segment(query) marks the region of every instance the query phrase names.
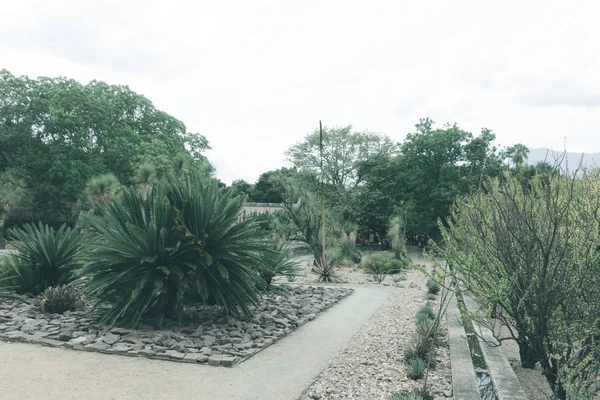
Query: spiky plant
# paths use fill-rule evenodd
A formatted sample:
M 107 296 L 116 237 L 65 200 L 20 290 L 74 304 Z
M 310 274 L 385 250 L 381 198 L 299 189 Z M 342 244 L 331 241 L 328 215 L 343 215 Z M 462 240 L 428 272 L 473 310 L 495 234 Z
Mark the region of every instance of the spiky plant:
M 267 245 L 268 247 L 262 254 L 261 258 L 262 264 L 259 270 L 259 274 L 269 288 L 270 287 L 272 280 L 275 276 L 285 276 L 292 280 L 302 272 L 297 259 L 294 255 L 293 248 L 288 245 L 277 243 Z
M 150 188 L 156 183 L 157 177 L 156 169 L 153 164 L 147 163 L 141 163 L 138 168 L 135 175 L 135 181 L 137 189 L 143 196 L 146 196 Z
M 427 294 L 426 297 L 427 300 L 436 300 L 437 298 L 437 296 L 433 294 Z
M 391 219 L 389 224 L 389 228 L 387 234 L 390 244 L 391 249 L 392 249 L 397 260 L 399 260 L 406 255 L 406 246 L 404 233 L 402 221 L 400 217 L 396 216 Z
M 228 313 L 249 313 L 248 305 L 257 302 L 264 285 L 256 271 L 261 265 L 260 255 L 266 247 L 256 224 L 250 220 L 236 223 L 242 206 L 242 200 L 232 198 L 228 193 L 218 188 L 216 181 L 191 172 L 178 181 L 154 185 L 145 197 L 131 188 L 112 201 L 104 208 L 102 217 L 86 216 L 93 231 L 98 235 L 99 243 L 88 247 L 89 262 L 80 271 L 85 288 L 84 293 L 97 300 L 93 307 L 98 311 L 103 322 L 112 323 L 118 321 L 123 324 L 136 326 L 143 320 L 153 320 L 159 327 L 165 319 L 179 316 L 185 305 L 195 301 L 219 305 Z
M 418 324 L 419 323 L 425 320 L 430 319 L 432 320 L 435 319 L 435 313 L 430 302 L 427 302 L 417 313 L 416 317 L 417 317 Z
M 428 338 L 424 337 L 420 335 L 415 335 L 409 343 L 405 350 L 404 355 L 404 359 L 407 364 L 411 359 L 418 358 L 425 360 L 429 359 L 429 355 L 433 349 L 433 342 Z
M 107 173 L 91 178 L 87 185 L 86 190 L 92 204 L 97 204 L 104 205 L 122 189 L 121 184 L 115 175 L 111 173 Z
M 83 301 L 81 296 L 75 287 L 71 285 L 59 285 L 59 286 L 47 288 L 40 296 L 39 306 L 41 311 L 45 313 L 50 313 L 61 314 L 67 311 L 79 309 L 83 307 Z
M 313 267 L 313 272 L 317 274 L 319 283 L 339 283 L 340 279 L 338 276 L 338 271 L 340 267 L 340 260 L 330 260 L 324 257 L 324 263 L 320 260 L 315 260 L 315 263 Z
M 7 259 L 6 264 L 0 278 L 0 286 L 13 290 L 19 294 L 39 294 L 48 287 L 67 283 L 72 280 L 74 270 L 80 266 L 79 253 L 87 236 L 64 225 L 56 230 L 40 222 L 36 224 L 25 224 L 20 228 L 12 229 L 9 233 L 10 244 L 18 250 Z
M 438 294 L 440 290 L 440 286 L 437 281 L 432 278 L 430 278 L 427 282 L 427 289 L 429 294 L 437 295 Z
M 416 357 L 418 358 L 413 358 L 408 361 L 408 376 L 410 379 L 417 380 L 423 377 L 426 366 L 425 362 L 422 358 Z
M 432 341 L 434 345 L 439 346 L 443 344 L 444 336 L 444 332 L 442 328 L 433 320 L 429 319 L 425 319 L 417 324 L 417 331 L 420 336 L 424 338 L 428 338 Z

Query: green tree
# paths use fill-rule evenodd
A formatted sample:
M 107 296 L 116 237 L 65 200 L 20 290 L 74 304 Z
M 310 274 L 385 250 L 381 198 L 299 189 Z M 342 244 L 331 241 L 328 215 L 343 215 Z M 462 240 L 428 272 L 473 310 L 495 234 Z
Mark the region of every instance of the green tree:
M 315 177 L 314 184 L 317 188 L 321 178 L 328 189 L 326 193 L 331 204 L 341 204 L 348 207 L 350 200 L 349 191 L 355 188 L 363 182 L 364 178 L 359 167 L 364 162 L 374 157 L 393 154 L 398 146 L 388 137 L 368 132 L 362 132 L 354 131 L 351 125 L 343 127 L 323 128 L 323 167 L 321 171 L 320 144 L 320 134 L 318 130 L 306 136 L 303 141 L 292 146 L 286 153 L 287 158 L 298 171 L 307 173 Z
M 71 219 L 75 205 L 86 184 L 92 176 L 112 172 L 123 184 L 132 184 L 137 167 L 146 162 L 152 162 L 159 175 L 168 172 L 172 159 L 178 155 L 186 156 L 191 163 L 207 165 L 207 161 L 200 153 L 209 148 L 205 137 L 188 132 L 182 122 L 159 110 L 147 99 L 124 86 L 116 86 L 96 81 L 84 85 L 76 81 L 64 78 L 43 78 L 33 79 L 14 76 L 3 69 L 0 73 L 0 174 L 10 169 L 30 192 L 32 207 L 28 211 L 43 219 L 49 218 L 66 221 Z
M 506 155 L 512 162 L 517 168 L 521 167 L 526 160 L 530 151 L 525 145 L 519 143 L 512 146 L 506 149 Z
M 248 201 L 251 194 L 253 190 L 253 186 L 244 180 L 240 179 L 241 180 L 236 180 L 231 183 L 229 189 L 234 196 L 245 196 Z
M 534 176 L 525 187 L 518 177 L 506 172 L 502 177 L 490 181 L 481 192 L 470 195 L 457 202 L 447 225 L 440 224 L 444 246 L 437 248 L 452 267 L 453 275 L 479 299 L 483 309 L 500 308 L 497 317 L 508 329 L 510 336 L 499 340 L 514 340 L 518 343 L 523 367 L 531 369 L 539 361 L 545 376 L 558 398 L 565 399 L 567 395 L 566 379 L 576 381 L 584 375 L 573 374 L 573 365 L 588 359 L 595 333 L 600 325 L 600 307 L 597 303 L 600 274 L 600 178 L 597 173 L 579 178 L 556 174 Z M 586 367 L 598 372 L 599 364 L 597 357 L 595 364 Z
M 297 174 L 296 170 L 283 167 L 277 170 L 268 171 L 261 174 L 251 190 L 250 200 L 254 202 L 265 203 L 283 203 L 278 182 L 279 177 L 291 177 Z

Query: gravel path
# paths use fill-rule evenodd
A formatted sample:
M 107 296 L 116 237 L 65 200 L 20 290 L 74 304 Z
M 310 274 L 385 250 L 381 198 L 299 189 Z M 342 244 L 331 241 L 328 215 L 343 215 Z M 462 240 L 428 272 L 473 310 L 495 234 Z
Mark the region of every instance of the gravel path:
M 393 292 L 386 302 L 369 320 L 353 338 L 340 355 L 333 359 L 330 365 L 308 389 L 301 398 L 302 400 L 317 399 L 389 399 L 394 393 L 410 391 L 422 387 L 423 380 L 414 381 L 407 378 L 403 354 L 412 337 L 416 324 L 415 314 L 426 301 L 425 284 L 428 278 L 419 271 L 411 271 L 407 273 L 407 280 L 402 282 Z M 429 374 L 429 392 L 442 398 L 451 396 L 451 373 L 448 347 L 439 347 L 436 353 L 437 366 Z M 422 259 L 416 258 L 417 263 L 425 263 Z

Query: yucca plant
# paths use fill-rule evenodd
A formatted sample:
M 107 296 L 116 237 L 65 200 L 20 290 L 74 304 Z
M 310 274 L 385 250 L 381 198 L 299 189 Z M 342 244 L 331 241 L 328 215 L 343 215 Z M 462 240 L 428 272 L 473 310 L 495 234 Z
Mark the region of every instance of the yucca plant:
M 293 248 L 288 245 L 277 243 L 268 245 L 267 249 L 262 253 L 261 258 L 262 264 L 259 270 L 260 277 L 264 280 L 265 284 L 270 287 L 272 280 L 275 276 L 285 276 L 292 280 L 302 272 L 297 259 L 294 255 Z
M 414 380 L 417 380 L 423 377 L 426 366 L 425 362 L 422 358 L 413 358 L 408 361 L 408 377 Z
M 143 196 L 146 196 L 150 188 L 156 183 L 157 177 L 156 169 L 153 164 L 147 163 L 141 163 L 138 168 L 135 175 L 135 181 L 137 189 Z
M 340 266 L 340 260 L 330 260 L 324 257 L 324 264 L 322 260 L 315 260 L 315 264 L 313 266 L 313 272 L 317 274 L 319 283 L 339 283 L 340 280 L 337 274 Z
M 41 312 L 48 313 L 52 313 L 61 314 L 67 311 L 79 309 L 83 307 L 83 301 L 81 296 L 73 285 L 59 285 L 59 286 L 47 288 L 41 295 L 39 304 Z
M 79 253 L 85 240 L 85 235 L 64 225 L 57 230 L 40 222 L 36 224 L 26 224 L 9 232 L 9 239 L 17 251 L 6 259 L 4 269 L 0 277 L 0 286 L 13 290 L 19 294 L 30 294 L 35 295 L 40 293 L 49 287 L 70 282 L 73 278 L 73 271 L 80 266 Z

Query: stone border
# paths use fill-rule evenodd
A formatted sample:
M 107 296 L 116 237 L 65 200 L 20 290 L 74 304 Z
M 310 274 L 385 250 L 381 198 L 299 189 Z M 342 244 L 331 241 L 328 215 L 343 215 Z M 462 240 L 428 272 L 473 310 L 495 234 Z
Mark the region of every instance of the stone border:
M 12 308 L 0 307 L 0 340 L 11 342 L 22 342 L 69 349 L 173 361 L 231 367 L 246 360 L 276 342 L 354 292 L 350 288 L 328 288 L 313 286 L 291 286 L 283 285 L 268 294 L 254 311 L 254 316 L 249 322 L 233 318 L 213 315 L 208 312 L 202 323 L 190 323 L 172 330 L 142 330 L 111 328 L 94 323 L 82 311 L 57 315 L 41 314 L 32 303 L 14 302 Z

